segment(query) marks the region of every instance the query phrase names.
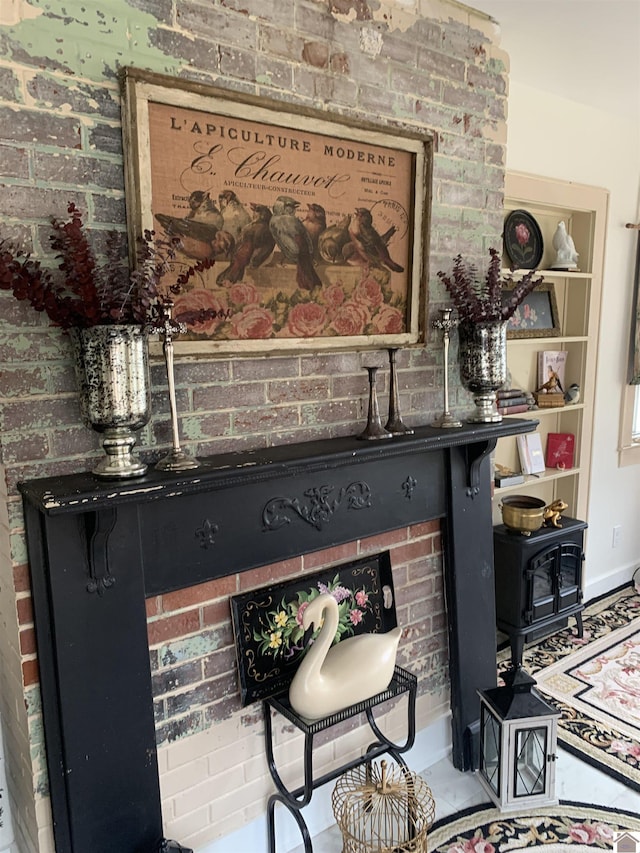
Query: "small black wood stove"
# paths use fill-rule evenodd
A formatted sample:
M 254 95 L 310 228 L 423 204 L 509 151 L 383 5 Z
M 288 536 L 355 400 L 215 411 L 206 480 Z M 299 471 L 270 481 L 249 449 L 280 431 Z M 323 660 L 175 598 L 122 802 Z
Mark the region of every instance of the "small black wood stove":
M 181 475 L 155 471 L 133 482 L 104 483 L 87 473 L 22 483 L 29 554 L 56 853 L 153 853 L 174 848 L 163 837 L 145 607 L 144 598 L 430 519 L 442 518 L 449 639 L 454 764 L 461 769 L 473 768 L 479 713 L 478 691 L 496 684 L 494 581 L 489 456 L 499 437 L 534 430 L 537 421 L 511 420 L 443 432 L 427 426 L 387 442 L 365 442 L 344 438 L 211 457 L 196 471 Z

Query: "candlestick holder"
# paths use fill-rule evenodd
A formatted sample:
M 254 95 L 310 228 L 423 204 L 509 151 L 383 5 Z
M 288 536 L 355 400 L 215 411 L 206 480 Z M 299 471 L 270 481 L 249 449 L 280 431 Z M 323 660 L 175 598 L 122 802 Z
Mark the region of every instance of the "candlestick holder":
M 446 308 L 441 310 L 441 317 L 437 318 L 432 321 L 432 327 L 443 331 L 444 387 L 444 410 L 441 416 L 432 423 L 433 426 L 439 428 L 462 428 L 462 422 L 453 417 L 449 409 L 449 395 L 448 368 L 450 333 L 458 324 L 457 320 L 451 319 L 452 309 Z
M 396 360 L 397 348 L 389 348 L 388 351 L 390 367 L 390 381 L 389 414 L 385 429 L 394 435 L 413 434 L 414 430 L 406 425 L 402 420 L 399 407 L 399 396 L 397 384 L 397 371 Z
M 186 331 L 186 325 L 177 321 L 172 317 L 173 303 L 169 301 L 162 306 L 164 322 L 160 332 L 163 338 L 163 352 L 165 360 L 169 393 L 173 445 L 171 451 L 156 463 L 156 469 L 167 471 L 182 471 L 194 469 L 199 467 L 199 462 L 192 456 L 180 447 L 175 387 L 173 338 L 177 335 Z
M 382 426 L 379 410 L 375 383 L 378 366 L 371 367 L 366 367 L 369 377 L 369 396 L 368 417 L 367 424 L 363 432 L 357 436 L 358 439 L 367 440 L 390 439 L 394 435 Z

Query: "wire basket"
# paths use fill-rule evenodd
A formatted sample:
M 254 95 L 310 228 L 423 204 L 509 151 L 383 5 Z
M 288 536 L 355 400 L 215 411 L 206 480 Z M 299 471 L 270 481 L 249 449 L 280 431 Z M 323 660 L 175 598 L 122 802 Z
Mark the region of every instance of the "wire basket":
M 427 831 L 432 825 L 435 814 L 435 803 L 430 789 L 420 777 L 403 767 L 389 766 L 383 759 L 379 766 L 372 762 L 355 768 L 339 777 L 332 794 L 332 806 L 334 815 L 342 834 L 343 853 L 427 853 Z

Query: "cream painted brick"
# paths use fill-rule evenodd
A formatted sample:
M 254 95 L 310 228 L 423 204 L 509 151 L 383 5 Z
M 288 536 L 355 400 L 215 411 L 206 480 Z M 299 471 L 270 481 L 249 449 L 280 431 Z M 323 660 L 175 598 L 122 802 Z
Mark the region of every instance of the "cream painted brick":
M 192 811 L 197 810 L 200 806 L 210 804 L 218 798 L 221 792 L 221 783 L 220 778 L 207 777 L 204 781 L 184 791 L 173 799 L 174 807 L 174 812 L 177 818 L 185 815 Z M 225 778 L 225 790 L 234 791 L 233 796 L 237 797 L 243 783 L 243 773 L 241 765 L 227 772 Z
M 171 799 L 184 792 L 188 792 L 192 788 L 200 784 L 210 778 L 209 767 L 209 763 L 206 757 L 204 757 L 193 761 L 174 770 L 164 772 L 160 774 L 160 784 L 162 801 Z
M 210 828 L 211 824 L 209 813 L 209 809 L 206 805 L 180 818 L 167 819 L 166 816 L 163 822 L 166 837 L 183 841 L 188 836 L 200 832 L 206 828 Z
M 226 720 L 204 731 L 162 747 L 159 752 L 166 752 L 167 769 L 171 770 L 209 753 L 220 747 L 236 740 L 238 736 L 238 722 L 233 718 L 230 720 Z
M 263 751 L 263 754 L 258 756 L 253 757 L 245 761 L 243 765 L 243 769 L 246 782 L 252 782 L 269 776 L 270 779 L 266 756 Z
M 220 796 L 210 802 L 211 817 L 217 822 L 226 816 L 245 809 L 253 803 L 261 802 L 265 808 L 268 797 L 273 793 L 271 778 L 245 784 L 241 787 L 235 788 L 228 786 Z
M 51 827 L 39 827 L 38 836 L 38 853 L 56 853 L 56 850 L 53 835 L 53 831 Z
M 264 746 L 264 738 L 259 738 L 254 737 L 247 738 L 218 749 L 215 752 L 208 755 L 208 775 L 212 777 L 219 775 L 240 764 L 243 764 L 255 756 L 259 756 L 263 757 L 265 753 Z

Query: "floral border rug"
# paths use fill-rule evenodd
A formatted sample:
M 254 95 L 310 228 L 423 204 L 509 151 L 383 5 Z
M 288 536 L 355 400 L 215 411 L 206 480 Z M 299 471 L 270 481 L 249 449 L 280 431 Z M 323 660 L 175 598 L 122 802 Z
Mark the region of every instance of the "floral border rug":
M 487 804 L 471 808 L 437 822 L 427 836 L 429 853 L 499 853 L 528 848 L 545 847 L 545 853 L 576 853 L 599 849 L 613 850 L 615 832 L 640 832 L 640 818 L 628 812 L 598 806 L 560 801 L 559 805 L 537 809 L 534 815 L 526 811 L 506 814 Z
M 522 665 L 536 680 L 538 690 L 562 712 L 558 725 L 558 741 L 565 749 L 636 790 L 640 790 L 640 597 L 630 585 L 591 604 L 583 612 L 584 637 L 578 638 L 573 617 L 569 619 L 569 627 L 525 648 Z M 506 649 L 498 653 L 498 669 L 501 673 L 509 665 L 510 651 Z

